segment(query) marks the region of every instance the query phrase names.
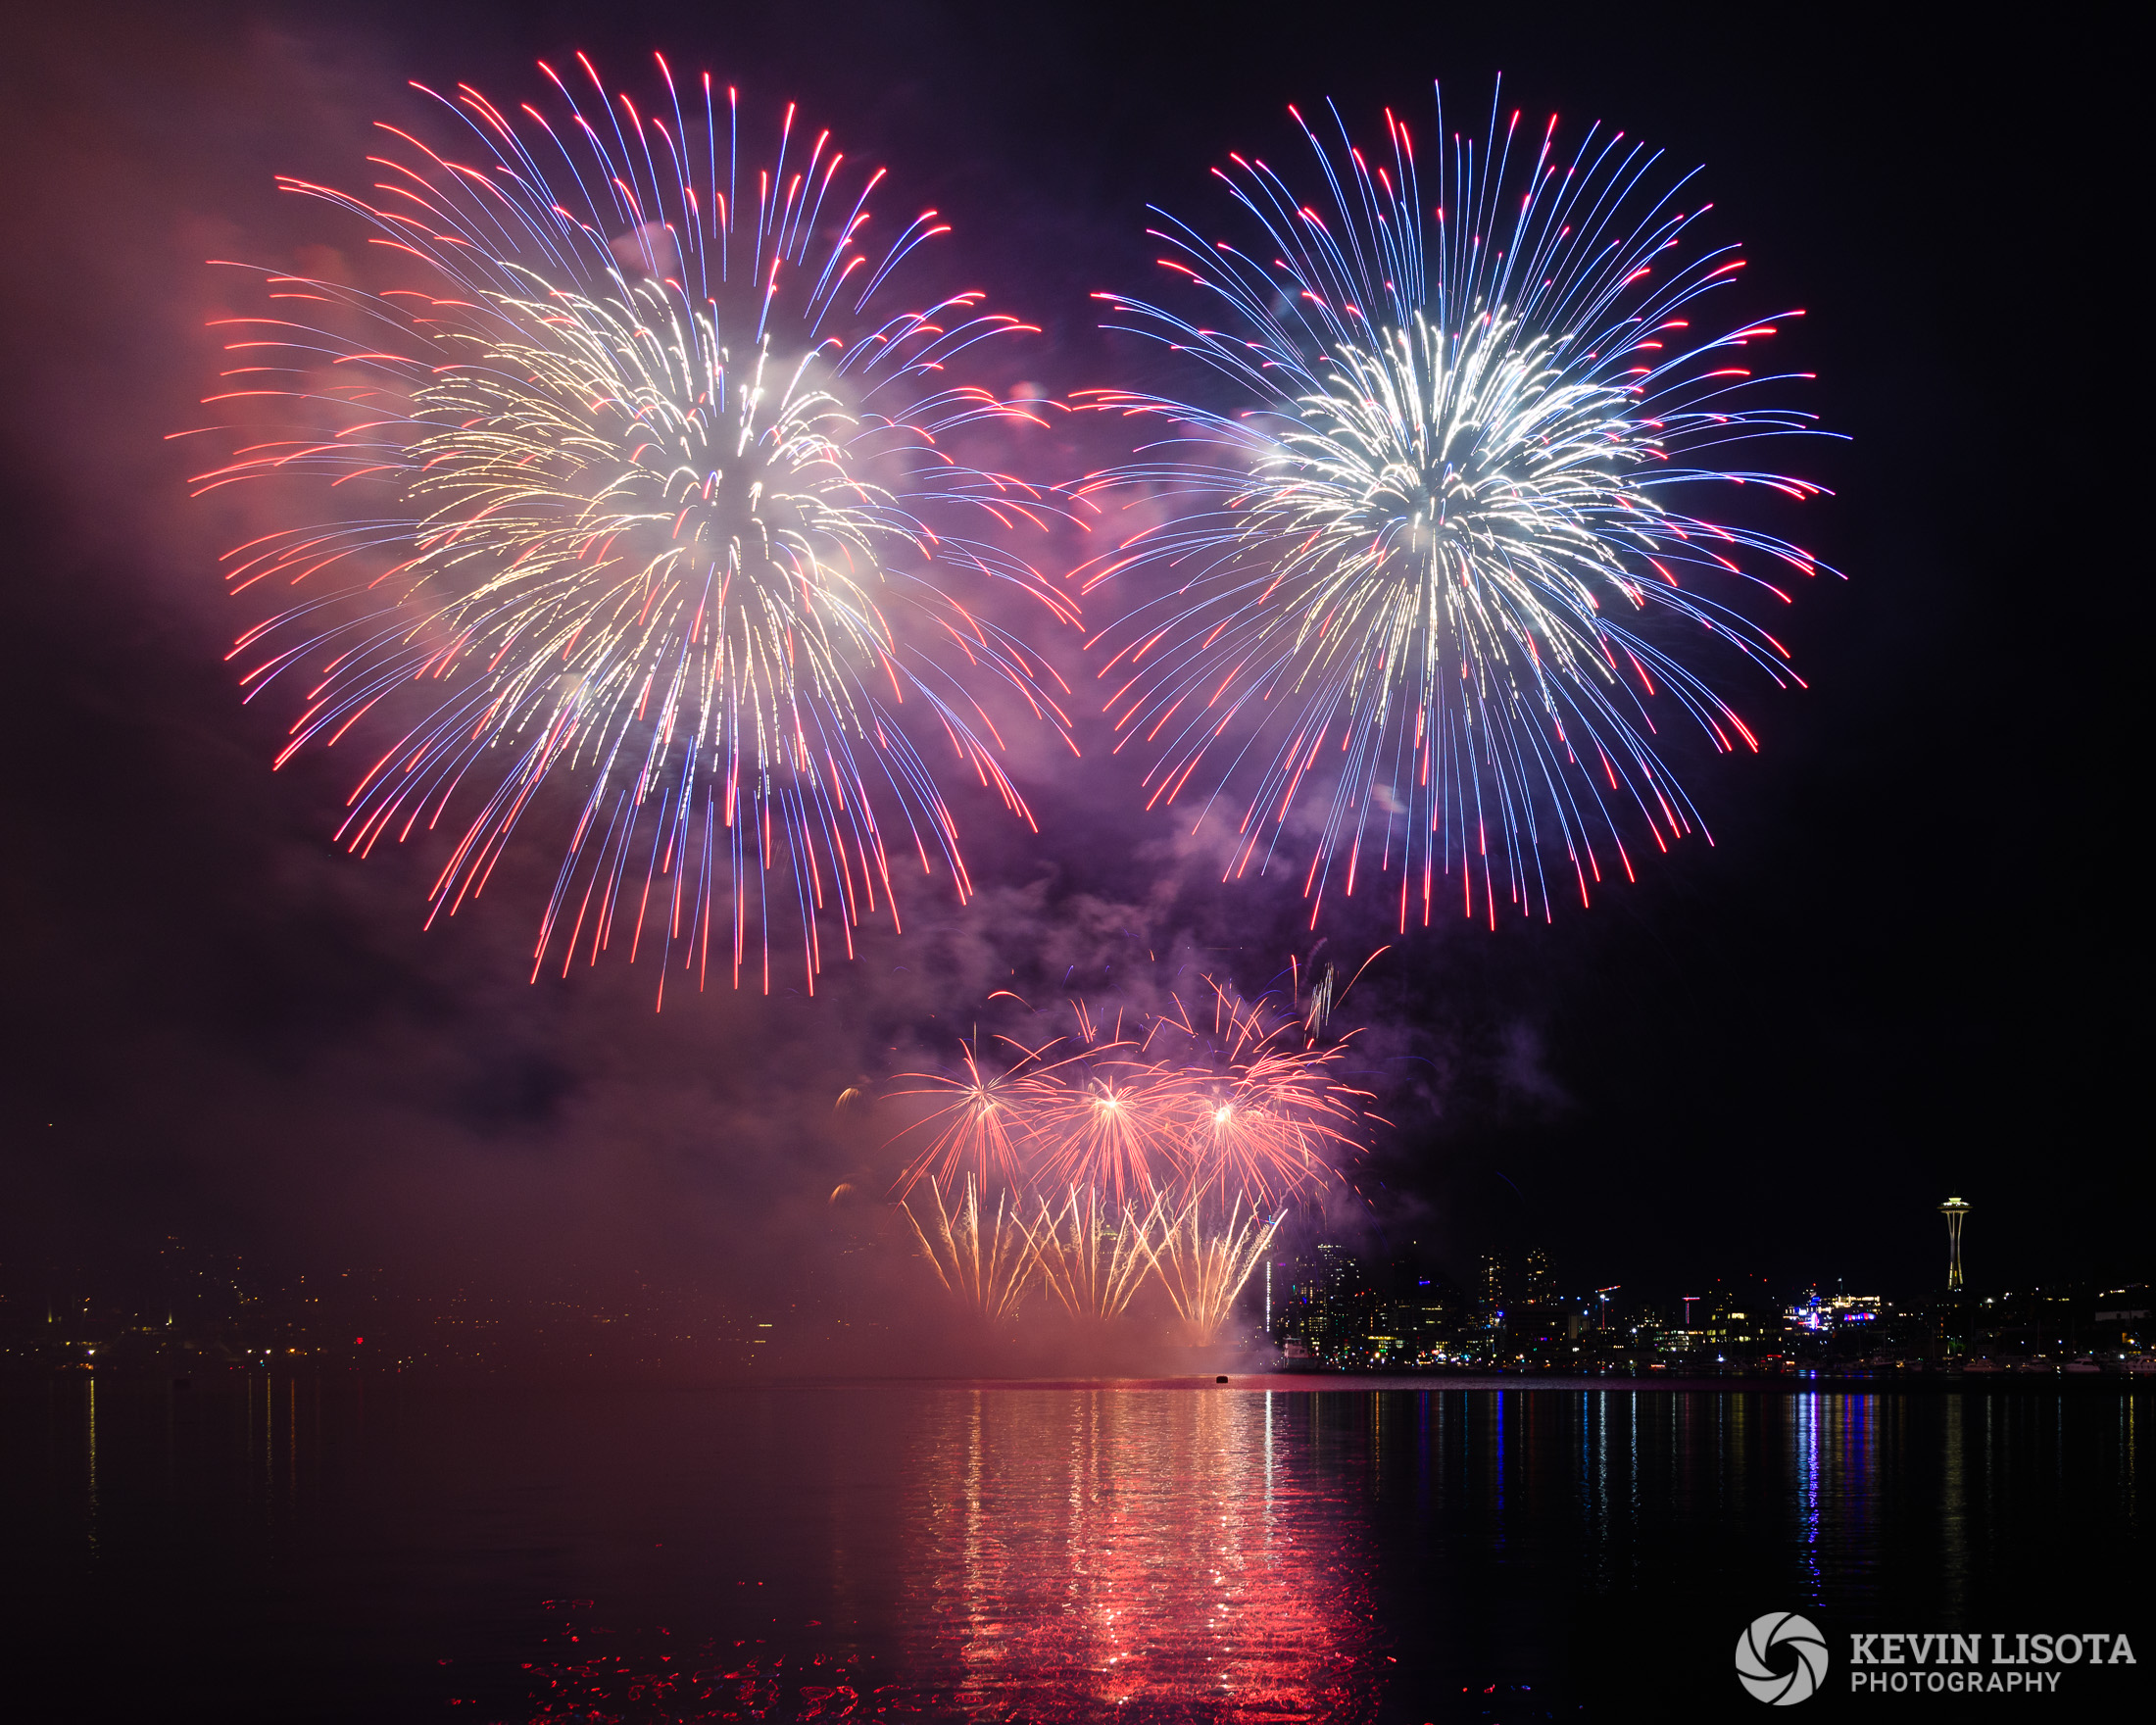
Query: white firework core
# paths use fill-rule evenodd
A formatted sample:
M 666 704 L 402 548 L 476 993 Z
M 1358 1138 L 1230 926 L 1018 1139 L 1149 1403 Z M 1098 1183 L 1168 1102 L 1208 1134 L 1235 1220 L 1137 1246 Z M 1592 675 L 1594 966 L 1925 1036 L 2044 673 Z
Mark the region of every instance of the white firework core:
M 1633 824 L 1662 847 L 1698 825 L 1695 811 L 1659 755 L 1651 701 L 1667 696 L 1721 749 L 1756 744 L 1736 712 L 1672 644 L 1671 621 L 1729 644 L 1780 682 L 1796 681 L 1778 641 L 1711 590 L 1733 580 L 1787 600 L 1756 568 L 1771 560 L 1809 576 L 1818 564 L 1787 541 L 1678 508 L 1701 483 L 1755 483 L 1795 499 L 1818 493 L 1807 481 L 1700 463 L 1701 453 L 1759 436 L 1811 432 L 1810 417 L 1756 403 L 1756 377 L 1728 354 L 1777 332 L 1758 320 L 1703 342 L 1689 337 L 1691 302 L 1729 284 L 1742 261 L 1713 250 L 1666 274 L 1659 257 L 1701 213 L 1645 191 L 1652 156 L 1592 130 L 1568 167 L 1554 153 L 1554 125 L 1513 175 L 1514 132 L 1494 115 L 1486 146 L 1451 138 L 1442 157 L 1444 202 L 1423 201 L 1406 126 L 1387 116 L 1390 164 L 1376 167 L 1343 135 L 1347 166 L 1304 128 L 1334 197 L 1322 211 L 1254 159 L 1222 173 L 1263 244 L 1209 243 L 1181 222 L 1154 231 L 1176 254 L 1162 262 L 1233 314 L 1229 330 L 1126 296 L 1102 294 L 1129 328 L 1204 363 L 1245 398 L 1235 411 L 1127 391 L 1092 391 L 1092 407 L 1173 425 L 1163 444 L 1077 488 L 1095 502 L 1132 491 L 1174 512 L 1102 559 L 1088 584 L 1150 571 L 1159 586 L 1108 630 L 1109 709 L 1124 739 L 1159 750 L 1147 781 L 1157 806 L 1192 797 L 1234 821 L 1231 877 L 1306 844 L 1313 923 L 1327 893 L 1385 875 L 1401 922 L 1430 919 L 1440 878 L 1457 873 L 1463 908 L 1550 912 L 1545 853 L 1562 854 L 1584 902 L 1607 855 L 1632 873 L 1623 828 Z
M 665 89 L 656 113 L 610 94 L 582 57 L 590 109 L 548 68 L 566 114 L 505 113 L 466 85 L 438 100 L 466 128 L 467 162 L 398 130 L 370 200 L 299 180 L 285 186 L 358 217 L 416 285 L 381 289 L 264 272 L 277 315 L 227 320 L 279 387 L 237 386 L 214 399 L 283 418 L 200 481 L 320 485 L 335 513 L 244 545 L 227 558 L 234 589 L 307 582 L 312 597 L 242 635 L 250 697 L 296 675 L 313 679 L 285 755 L 388 721 L 390 740 L 358 781 L 340 837 L 358 852 L 447 823 L 453 844 L 432 891 L 437 914 L 477 894 L 550 785 L 580 797 L 533 961 L 653 947 L 662 965 L 707 975 L 716 928 L 722 967 L 771 983 L 772 934 L 798 927 L 804 983 L 813 990 L 826 938 L 895 906 L 894 854 L 970 893 L 956 821 L 923 750 L 941 751 L 1028 820 L 984 697 L 998 685 L 1069 737 L 1046 662 L 981 609 L 981 595 L 1012 586 L 1067 624 L 1076 612 L 1004 541 L 1047 511 L 1041 492 L 952 454 L 967 427 L 1032 416 L 954 377 L 953 362 L 978 342 L 1025 328 L 969 290 L 896 316 L 871 308 L 894 269 L 944 227 L 931 210 L 871 244 L 873 174 L 850 191 L 828 131 L 803 149 L 788 109 L 770 169 L 743 168 L 734 91 Z

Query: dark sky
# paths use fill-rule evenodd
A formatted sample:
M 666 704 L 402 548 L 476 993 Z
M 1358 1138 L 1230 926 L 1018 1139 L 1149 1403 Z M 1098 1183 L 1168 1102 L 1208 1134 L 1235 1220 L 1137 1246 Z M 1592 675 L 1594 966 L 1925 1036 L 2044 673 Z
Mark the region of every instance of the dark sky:
M 1764 756 L 1687 766 L 1715 833 L 1553 923 L 1418 931 L 1380 961 L 1358 998 L 1390 1117 L 1364 1184 L 1390 1236 L 1419 1235 L 1462 1271 L 1485 1239 L 1548 1243 L 1565 1281 L 1654 1289 L 1740 1272 L 1918 1291 L 1936 1274 L 1947 1192 L 1976 1205 L 1966 1243 L 1975 1280 L 2144 1275 L 2137 874 L 2125 709 L 2138 467 L 2108 452 L 2136 363 L 2121 211 L 2109 202 L 2118 45 L 2089 25 L 1886 25 L 1894 11 L 1108 6 L 485 7 L 49 7 L 6 65 L 9 368 L 0 500 L 9 517 L 6 1077 L 0 1262 L 63 1261 L 118 1276 L 169 1231 L 296 1266 L 390 1256 L 423 1273 L 504 1280 L 589 1266 L 722 1279 L 813 1237 L 823 1193 L 868 1154 L 828 1125 L 836 1089 L 937 1043 L 1009 965 L 1125 961 L 1136 946 L 1235 948 L 1238 979 L 1261 985 L 1297 943 L 1295 900 L 1185 880 L 1121 763 L 1034 776 L 1040 839 L 988 824 L 974 851 L 985 902 L 868 948 L 816 999 L 683 995 L 653 1015 L 650 977 L 618 966 L 527 987 L 528 896 L 422 934 L 425 858 L 348 859 L 329 845 L 344 764 L 268 771 L 282 719 L 239 705 L 221 655 L 237 625 L 214 573 L 230 518 L 184 503 L 182 426 L 211 368 L 212 254 L 284 263 L 328 218 L 271 192 L 272 172 L 356 181 L 368 120 L 400 112 L 404 77 L 532 95 L 531 61 L 584 48 L 619 82 L 642 79 L 653 47 L 825 123 L 958 226 L 947 255 L 1046 327 L 1027 369 L 1071 389 L 1130 362 L 1092 328 L 1092 289 L 1151 284 L 1144 203 L 1218 217 L 1205 171 L 1231 147 L 1288 153 L 1286 102 L 1426 114 L 1432 76 L 1473 108 L 1497 71 L 1528 115 L 1605 120 L 1704 167 L 1717 217 L 1752 262 L 1743 311 L 1809 310 L 1782 361 L 1821 374 L 1813 406 L 1851 440 L 1792 459 L 1838 495 L 1809 507 L 1797 535 L 1849 576 L 1803 592 L 1787 636 L 1811 689 L 1746 700 Z M 1339 951 L 1384 938 L 1344 923 Z

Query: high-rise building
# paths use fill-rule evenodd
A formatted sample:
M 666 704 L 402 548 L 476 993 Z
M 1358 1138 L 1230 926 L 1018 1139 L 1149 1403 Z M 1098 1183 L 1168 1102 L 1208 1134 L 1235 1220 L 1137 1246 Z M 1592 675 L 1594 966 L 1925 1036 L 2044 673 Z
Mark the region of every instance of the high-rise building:
M 1501 1310 L 1505 1300 L 1505 1275 L 1502 1256 L 1494 1250 L 1483 1255 L 1482 1297 L 1493 1314 Z
M 1352 1257 L 1338 1244 L 1322 1243 L 1316 1246 L 1315 1329 L 1321 1353 L 1330 1355 L 1337 1349 L 1346 1328 L 1346 1296 L 1353 1268 Z

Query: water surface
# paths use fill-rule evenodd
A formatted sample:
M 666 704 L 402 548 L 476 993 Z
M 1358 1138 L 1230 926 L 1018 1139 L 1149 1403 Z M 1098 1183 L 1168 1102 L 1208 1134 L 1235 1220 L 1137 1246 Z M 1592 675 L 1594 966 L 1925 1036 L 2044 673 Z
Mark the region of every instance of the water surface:
M 1752 1716 L 1732 1673 L 1735 1637 L 1760 1612 L 1794 1609 L 1818 1621 L 1838 1660 L 1852 1631 L 2126 1631 L 2155 1663 L 2150 1530 L 2140 1492 L 2151 1403 L 2124 1393 L 1866 1394 L 1666 1389 L 1385 1387 L 1337 1379 L 1135 1384 L 858 1383 L 741 1389 L 533 1392 L 259 1377 L 173 1386 L 59 1380 L 0 1384 L 0 1534 L 6 1539 L 7 1684 L 27 1717 L 266 1720 L 1404 1720 Z M 2076 1672 L 2051 1716 L 2148 1700 L 2136 1668 Z M 1878 1710 L 1887 1699 L 1847 1696 L 1838 1667 L 1805 1718 Z

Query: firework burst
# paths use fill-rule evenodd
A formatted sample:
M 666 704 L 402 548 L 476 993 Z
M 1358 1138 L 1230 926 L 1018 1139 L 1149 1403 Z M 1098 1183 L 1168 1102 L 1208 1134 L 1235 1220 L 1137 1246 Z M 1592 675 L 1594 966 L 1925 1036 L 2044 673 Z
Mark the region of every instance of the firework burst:
M 1172 1171 L 1180 1147 L 1177 1129 L 1181 1110 L 1172 1080 L 1156 1066 L 1140 1060 L 1103 1058 L 1074 1062 L 1080 1074 L 1058 1089 L 1038 1122 L 1043 1151 L 1040 1178 L 1053 1186 L 1075 1182 L 1110 1193 L 1118 1204 L 1152 1196 Z
M 1073 1029 L 1036 1046 L 999 1035 L 985 1058 L 979 1037 L 961 1044 L 956 1065 L 901 1074 L 891 1097 L 928 1105 L 897 1137 L 926 1139 L 909 1157 L 895 1188 L 899 1196 L 931 1174 L 949 1184 L 963 1176 L 1044 1190 L 1097 1188 L 1119 1205 L 1167 1191 L 1246 1192 L 1257 1203 L 1329 1181 L 1340 1154 L 1352 1154 L 1370 1121 L 1370 1096 L 1343 1076 L 1353 1036 L 1321 1043 L 1304 1017 L 1265 995 L 1251 1000 L 1206 977 L 1198 1010 L 1175 991 L 1156 1011 L 1120 1010 L 1104 1022 L 1083 998 L 1068 1002 Z
M 995 994 L 1034 1020 L 1065 1018 L 1063 1032 L 1036 1045 L 1009 1035 L 964 1041 L 954 1066 L 903 1075 L 891 1096 L 914 1101 L 916 1116 L 893 1142 L 919 1136 L 894 1188 L 945 1287 L 982 1310 L 992 1309 L 976 1286 L 1022 1288 L 1036 1276 L 1064 1310 L 1092 1321 L 1119 1317 L 1154 1276 L 1190 1337 L 1202 1346 L 1216 1339 L 1296 1193 L 1330 1183 L 1378 1118 L 1346 1072 L 1353 1036 L 1322 1042 L 1301 1006 L 1298 965 L 1293 995 L 1248 997 L 1207 976 L 1201 990 L 1167 985 L 1151 1011 L 1129 1001 L 1105 1014 L 1084 995 L 1039 1012 L 1009 989 Z M 996 1228 L 1012 1216 L 1024 1240 L 1020 1257 L 994 1257 L 981 1219 L 990 1190 L 1000 1191 Z M 1353 989 L 1360 970 L 1342 989 L 1329 968 L 1322 983 L 1325 1012 Z M 934 1224 L 915 1216 L 913 1196 L 925 1181 Z M 965 1202 L 948 1211 L 942 1193 L 962 1180 Z
M 1349 895 L 1378 875 L 1403 928 L 1447 890 L 1494 920 L 1498 903 L 1550 913 L 1548 859 L 1559 855 L 1584 903 L 1608 860 L 1633 875 L 1628 825 L 1665 849 L 1699 819 L 1657 749 L 1654 697 L 1690 715 L 1720 751 L 1757 744 L 1679 641 L 1709 635 L 1783 684 L 1796 681 L 1781 644 L 1730 603 L 1742 590 L 1788 599 L 1767 572 L 1820 567 L 1794 544 L 1690 513 L 1706 485 L 1753 486 L 1800 501 L 1821 488 L 1726 460 L 1753 438 L 1813 431 L 1812 417 L 1776 406 L 1742 351 L 1776 333 L 1777 318 L 1695 335 L 1692 323 L 1743 266 L 1728 249 L 1668 260 L 1705 209 L 1657 186 L 1655 154 L 1596 127 L 1565 159 L 1552 121 L 1538 142 L 1494 106 L 1485 140 L 1441 135 L 1434 198 L 1422 186 L 1407 127 L 1390 114 L 1375 155 L 1302 127 L 1329 196 L 1310 202 L 1262 161 L 1237 156 L 1217 174 L 1243 209 L 1249 240 L 1217 243 L 1163 216 L 1164 265 L 1201 297 L 1188 314 L 1106 293 L 1116 322 L 1201 363 L 1244 401 L 1234 412 L 1125 390 L 1091 391 L 1091 407 L 1165 422 L 1164 445 L 1078 488 L 1094 498 L 1134 491 L 1175 509 L 1091 568 L 1088 587 L 1134 568 L 1166 573 L 1172 587 L 1110 626 L 1109 708 L 1122 741 L 1158 751 L 1146 780 L 1155 806 L 1198 794 L 1197 825 L 1219 804 L 1235 826 L 1230 878 L 1305 842 L 1313 925 L 1333 885 Z
M 1195 1016 L 1180 996 L 1149 1024 L 1144 1047 L 1174 1120 L 1179 1180 L 1184 1187 L 1223 1197 L 1232 1190 L 1252 1195 L 1253 1201 L 1284 1198 L 1307 1186 L 1327 1183 L 1336 1155 L 1355 1149 L 1369 1114 L 1370 1093 L 1348 1086 L 1340 1072 L 1349 1042 L 1319 1044 L 1297 1015 L 1208 981 L 1210 1013 Z
M 924 1098 L 934 1105 L 909 1130 L 924 1132 L 929 1140 L 906 1166 L 897 1186 L 902 1196 L 923 1178 L 939 1178 L 947 1183 L 965 1176 L 983 1182 L 1019 1180 L 1026 1171 L 1026 1153 L 1038 1137 L 1042 1116 L 1056 1106 L 1057 1062 L 1045 1058 L 1054 1045 L 1039 1052 L 1000 1037 L 1015 1058 L 1005 1068 L 983 1060 L 977 1040 L 961 1044 L 959 1069 L 900 1074 L 901 1082 L 912 1086 L 892 1091 L 894 1099 Z
M 1013 587 L 1071 623 L 1071 608 L 1002 541 L 1044 514 L 1035 489 L 958 459 L 970 428 L 1022 413 L 951 378 L 959 355 L 1024 326 L 964 291 L 918 310 L 882 310 L 894 271 L 946 226 L 931 210 L 895 228 L 876 225 L 867 176 L 786 111 L 769 168 L 743 162 L 735 91 L 678 87 L 667 68 L 653 111 L 609 93 L 580 55 L 581 77 L 549 75 L 557 104 L 506 113 L 467 85 L 436 99 L 461 125 L 454 154 L 392 126 L 370 197 L 287 178 L 285 187 L 357 216 L 404 284 L 379 291 L 263 271 L 276 315 L 227 320 L 235 369 L 215 400 L 241 419 L 242 448 L 198 482 L 204 492 L 244 480 L 317 489 L 335 509 L 325 522 L 268 533 L 228 555 L 233 587 L 307 585 L 312 595 L 241 636 L 249 697 L 295 681 L 306 691 L 284 754 L 383 726 L 338 836 L 356 852 L 446 823 L 452 846 L 431 891 L 435 915 L 478 893 L 548 786 L 569 788 L 565 857 L 540 925 L 533 965 L 652 945 L 661 962 L 708 975 L 714 927 L 736 986 L 745 967 L 770 988 L 772 943 L 799 939 L 811 991 L 827 935 L 890 908 L 901 859 L 971 892 L 955 820 L 924 751 L 933 746 L 1029 821 L 983 693 L 1000 685 L 1069 738 L 1045 662 L 983 612 L 983 596 Z

